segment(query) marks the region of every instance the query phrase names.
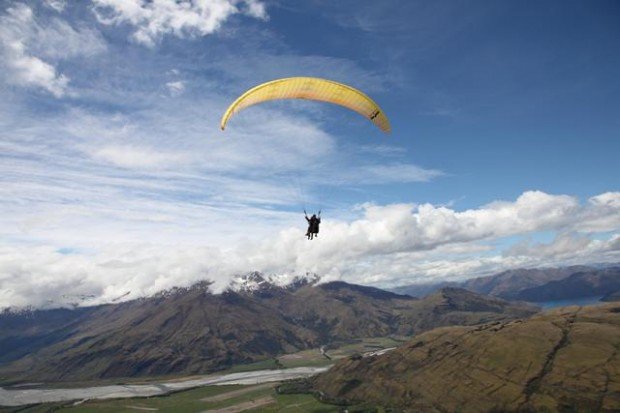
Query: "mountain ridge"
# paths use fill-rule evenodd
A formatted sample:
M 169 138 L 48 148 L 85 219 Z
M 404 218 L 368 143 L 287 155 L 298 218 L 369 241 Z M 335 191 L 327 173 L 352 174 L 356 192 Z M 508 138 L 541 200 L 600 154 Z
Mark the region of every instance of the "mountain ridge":
M 620 290 L 620 267 L 611 267 L 606 269 L 583 271 L 574 273 L 563 279 L 551 281 L 542 285 L 522 290 L 511 296 L 517 299 L 526 301 L 537 302 L 572 299 L 584 297 L 604 296 L 614 292 Z
M 389 290 L 399 293 L 422 296 L 445 287 L 458 287 L 482 294 L 494 296 L 509 300 L 531 301 L 535 302 L 587 297 L 608 294 L 618 289 L 615 283 L 611 282 L 610 273 L 614 273 L 616 277 L 620 279 L 620 265 L 610 265 L 604 266 L 585 266 L 581 265 L 564 267 L 526 268 L 508 270 L 490 276 L 478 277 L 459 282 L 443 282 L 432 284 L 415 284 L 393 288 Z M 602 289 L 584 282 L 580 286 L 575 285 L 571 293 L 570 288 L 570 277 L 579 273 L 590 274 L 590 277 L 608 277 L 608 286 Z M 566 294 L 551 294 L 559 288 Z
M 57 322 L 52 328 L 33 319 L 28 329 L 9 328 L 4 322 L 0 322 L 0 353 L 7 354 L 0 369 L 0 376 L 26 380 L 32 379 L 58 381 L 173 374 L 193 374 L 219 370 L 239 363 L 250 362 L 334 342 L 363 337 L 373 337 L 391 335 L 411 335 L 439 325 L 463 324 L 468 325 L 495 320 L 505 320 L 533 314 L 536 308 L 485 297 L 462 290 L 448 290 L 420 300 L 368 287 L 337 282 L 304 286 L 291 290 L 280 287 L 256 291 L 226 291 L 221 294 L 213 294 L 204 282 L 192 287 L 176 289 L 152 297 L 94 307 L 78 308 L 76 313 L 70 313 L 66 323 Z M 34 342 L 25 355 L 13 347 L 18 342 Z M 36 315 L 41 319 L 49 316 L 46 309 Z

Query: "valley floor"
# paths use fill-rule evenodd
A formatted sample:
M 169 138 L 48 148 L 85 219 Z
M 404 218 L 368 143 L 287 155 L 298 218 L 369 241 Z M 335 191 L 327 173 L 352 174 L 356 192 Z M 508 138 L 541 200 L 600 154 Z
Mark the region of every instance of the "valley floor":
M 190 380 L 138 385 L 119 385 L 66 389 L 26 389 L 12 390 L 0 389 L 0 406 L 20 406 L 32 404 L 78 400 L 130 398 L 157 396 L 198 387 L 212 385 L 249 385 L 270 382 L 279 382 L 285 380 L 311 376 L 327 370 L 329 367 L 297 367 L 299 368 L 272 370 L 263 370 L 207 376 L 197 379 Z
M 218 375 L 198 376 L 140 383 L 133 382 L 121 385 L 106 385 L 87 387 L 54 388 L 48 384 L 34 384 L 32 389 L 26 385 L 0 389 L 0 407 L 0 412 L 101 412 L 208 412 L 232 413 L 241 412 L 293 412 L 298 411 L 322 413 L 337 412 L 338 408 L 318 402 L 313 396 L 304 394 L 294 395 L 280 395 L 273 390 L 279 381 L 301 377 L 307 377 L 328 369 L 333 361 L 358 353 L 373 353 L 391 350 L 406 339 L 397 337 L 382 337 L 356 340 L 326 352 L 333 359 L 329 360 L 316 349 L 281 356 L 277 360 L 282 369 L 273 369 L 275 361 L 271 359 L 250 364 L 236 366 Z
M 82 403 L 56 404 L 46 404 L 19 409 L 19 413 L 40 413 L 52 411 L 65 413 L 84 413 L 88 412 L 107 413 L 132 413 L 149 412 L 172 413 L 200 413 L 204 412 L 221 413 L 253 413 L 262 412 L 269 413 L 284 412 L 335 413 L 339 411 L 339 407 L 323 404 L 318 401 L 311 395 L 280 395 L 275 392 L 276 382 L 268 385 L 241 385 L 207 386 L 172 394 L 166 396 L 134 399 L 95 400 Z M 16 411 L 7 409 L 6 412 Z

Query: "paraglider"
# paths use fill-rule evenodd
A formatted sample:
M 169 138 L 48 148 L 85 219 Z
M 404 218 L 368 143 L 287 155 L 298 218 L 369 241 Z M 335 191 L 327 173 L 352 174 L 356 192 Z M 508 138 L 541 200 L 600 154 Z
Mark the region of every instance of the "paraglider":
M 314 237 L 318 237 L 319 229 L 319 225 L 321 221 L 320 215 L 321 211 L 318 212 L 318 216 L 315 214 L 312 215 L 312 217 L 308 218 L 306 211 L 304 209 L 305 219 L 307 220 L 308 224 L 308 229 L 306 235 L 308 239 L 308 240 L 312 240 Z
M 312 77 L 293 77 L 280 79 L 264 83 L 250 89 L 237 98 L 228 108 L 221 119 L 220 128 L 224 130 L 230 118 L 236 113 L 247 107 L 267 101 L 283 99 L 302 99 L 328 102 L 348 108 L 362 115 L 370 120 L 385 133 L 389 133 L 391 129 L 389 121 L 385 114 L 373 100 L 362 92 L 350 86 L 330 80 Z
M 221 119 L 220 125 L 222 132 L 226 127 L 228 122 L 233 115 L 247 107 L 267 101 L 286 99 L 303 99 L 327 102 L 345 107 L 360 114 L 368 119 L 385 133 L 389 133 L 391 128 L 388 118 L 379 106 L 372 99 L 362 92 L 350 86 L 330 80 L 313 77 L 289 77 L 270 81 L 256 86 L 248 90 L 236 99 L 227 109 Z M 311 240 L 318 236 L 320 221 L 321 223 L 320 212 L 309 218 L 304 209 L 305 217 L 308 223 L 307 238 Z

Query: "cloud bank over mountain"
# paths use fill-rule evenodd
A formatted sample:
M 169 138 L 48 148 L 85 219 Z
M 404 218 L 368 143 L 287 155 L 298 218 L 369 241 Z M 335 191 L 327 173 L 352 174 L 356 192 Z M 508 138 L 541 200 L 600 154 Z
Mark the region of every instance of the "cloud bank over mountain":
M 328 279 L 340 279 L 363 284 L 389 285 L 450 278 L 464 278 L 513 267 L 566 264 L 583 261 L 611 262 L 620 259 L 620 193 L 606 193 L 591 198 L 583 204 L 573 197 L 529 191 L 513 201 L 499 201 L 470 210 L 458 211 L 444 206 L 401 204 L 360 206 L 361 217 L 351 221 L 325 220 L 318 240 L 310 242 L 305 239 L 300 225 L 283 229 L 276 235 L 257 241 L 241 241 L 229 247 L 196 243 L 183 246 L 175 245 L 150 244 L 146 238 L 140 243 L 108 243 L 89 250 L 60 250 L 48 247 L 4 246 L 0 249 L 0 283 L 4 305 L 46 305 L 48 299 L 57 303 L 72 297 L 91 296 L 90 303 L 108 302 L 122 296 L 126 299 L 147 295 L 175 286 L 186 286 L 203 279 L 213 280 L 215 292 L 226 288 L 233 276 L 254 270 L 292 276 L 314 271 Z M 502 250 L 492 245 L 505 237 L 525 236 L 542 231 L 549 231 L 559 234 L 554 241 L 533 245 L 525 241 Z M 601 239 L 590 238 L 592 228 L 613 234 Z M 208 222 L 201 229 L 208 231 Z

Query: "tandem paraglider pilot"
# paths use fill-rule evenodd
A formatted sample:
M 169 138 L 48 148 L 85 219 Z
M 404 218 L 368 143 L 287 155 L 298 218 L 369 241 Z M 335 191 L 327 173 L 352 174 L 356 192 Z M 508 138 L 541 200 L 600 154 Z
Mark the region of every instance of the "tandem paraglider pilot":
M 321 221 L 320 215 L 321 211 L 319 211 L 318 216 L 315 214 L 312 215 L 312 217 L 308 218 L 307 214 L 304 210 L 305 216 L 306 221 L 307 219 L 308 225 L 308 229 L 306 235 L 308 239 L 308 240 L 312 240 L 314 237 L 318 237 L 319 229 L 319 225 Z

